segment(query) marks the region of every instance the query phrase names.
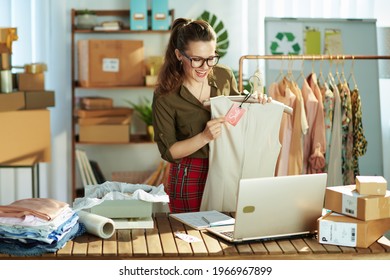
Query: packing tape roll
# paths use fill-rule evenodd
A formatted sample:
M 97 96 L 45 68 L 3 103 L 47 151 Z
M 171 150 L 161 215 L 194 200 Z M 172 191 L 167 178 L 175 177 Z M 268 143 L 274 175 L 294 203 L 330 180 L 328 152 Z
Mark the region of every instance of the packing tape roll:
M 84 211 L 80 211 L 78 212 L 79 218 L 79 222 L 83 224 L 86 228 L 87 232 L 95 235 L 104 239 L 108 239 L 109 238 L 114 234 L 115 230 L 115 224 L 113 220 L 105 217 Z
M 44 63 L 33 63 L 29 64 L 26 64 L 24 67 L 25 73 L 35 74 L 44 73 L 42 72 L 47 71 L 47 65 Z

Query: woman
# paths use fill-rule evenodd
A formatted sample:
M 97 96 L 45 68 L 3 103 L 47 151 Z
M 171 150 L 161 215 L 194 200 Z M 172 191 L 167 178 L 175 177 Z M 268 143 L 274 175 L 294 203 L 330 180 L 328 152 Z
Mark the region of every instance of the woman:
M 157 87 L 154 94 L 153 103 L 153 124 L 155 132 L 155 140 L 163 159 L 171 163 L 168 181 L 168 190 L 170 198 L 170 212 L 190 212 L 199 211 L 200 205 L 208 171 L 208 156 L 209 152 L 208 143 L 218 137 L 221 132 L 221 127 L 225 121 L 224 116 L 210 120 L 211 116 L 210 108 L 203 106 L 203 101 L 219 95 L 238 95 L 236 80 L 231 70 L 218 64 L 219 58 L 216 48 L 216 33 L 206 21 L 178 18 L 173 22 L 171 35 L 166 52 L 164 63 L 159 74 Z

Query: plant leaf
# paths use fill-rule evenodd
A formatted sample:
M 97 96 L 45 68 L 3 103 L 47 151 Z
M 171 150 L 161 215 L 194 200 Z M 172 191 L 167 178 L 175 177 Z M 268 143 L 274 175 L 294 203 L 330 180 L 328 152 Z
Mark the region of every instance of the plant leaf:
M 152 104 L 150 100 L 145 97 L 144 97 L 139 104 L 135 103 L 129 100 L 125 100 L 127 103 L 131 105 L 131 106 L 137 114 L 140 119 L 147 125 L 152 125 Z
M 215 27 L 214 29 L 217 34 L 224 28 L 224 26 L 223 22 L 220 21 Z
M 228 42 L 228 34 L 226 30 L 223 32 L 223 33 L 218 36 L 217 41 L 217 42 L 221 42 L 227 40 Z
M 215 31 L 217 35 L 217 51 L 220 56 L 221 57 L 225 56 L 227 52 L 227 50 L 229 46 L 229 38 L 228 33 L 222 21 L 218 20 L 218 18 L 215 14 L 211 15 L 209 11 L 205 11 L 197 18 L 207 21 Z
M 214 15 L 212 15 L 212 17 L 209 23 L 210 23 L 210 25 L 214 27 L 217 20 L 217 17 Z

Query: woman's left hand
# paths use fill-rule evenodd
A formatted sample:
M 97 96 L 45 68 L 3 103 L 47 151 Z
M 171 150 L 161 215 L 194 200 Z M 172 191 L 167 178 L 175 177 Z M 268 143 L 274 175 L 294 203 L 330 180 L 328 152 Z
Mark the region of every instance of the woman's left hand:
M 258 94 L 258 97 L 259 103 L 263 104 L 270 103 L 272 101 L 272 97 L 268 97 L 267 94 Z

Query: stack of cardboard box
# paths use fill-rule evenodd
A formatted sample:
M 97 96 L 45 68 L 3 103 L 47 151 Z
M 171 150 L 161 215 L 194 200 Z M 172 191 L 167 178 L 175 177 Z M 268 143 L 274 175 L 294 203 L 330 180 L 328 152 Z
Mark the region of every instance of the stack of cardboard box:
M 44 72 L 46 69 L 46 64 L 30 64 L 25 66 L 25 73 L 15 74 L 11 59 L 12 53 L 12 42 L 18 39 L 16 28 L 0 28 L 0 70 L 1 74 L 0 85 L 0 125 L 2 134 L 0 148 L 0 165 L 9 166 L 18 166 L 31 165 L 40 162 L 47 162 L 51 160 L 50 119 L 50 113 L 46 108 L 54 105 L 54 92 L 44 90 Z
M 325 197 L 325 203 L 324 207 L 330 211 L 318 220 L 318 241 L 323 244 L 330 244 L 344 246 L 366 248 L 383 236 L 383 234 L 390 230 L 390 191 L 387 190 L 387 181 L 381 176 L 356 176 L 356 185 L 327 187 Z
M 20 92 L 24 92 L 25 100 L 25 109 L 40 109 L 54 106 L 55 101 L 54 98 L 54 91 L 50 91 L 45 89 L 45 73 L 44 73 L 47 69 L 46 64 L 40 63 L 33 63 L 24 65 L 24 73 L 16 73 L 17 77 L 16 81 L 18 90 Z
M 111 98 L 101 97 L 85 97 L 80 100 L 80 108 L 77 113 L 78 117 L 79 131 L 79 141 L 82 142 L 109 143 L 128 143 L 130 140 L 130 132 L 131 120 L 133 109 L 126 107 L 117 107 L 113 106 L 113 101 Z

